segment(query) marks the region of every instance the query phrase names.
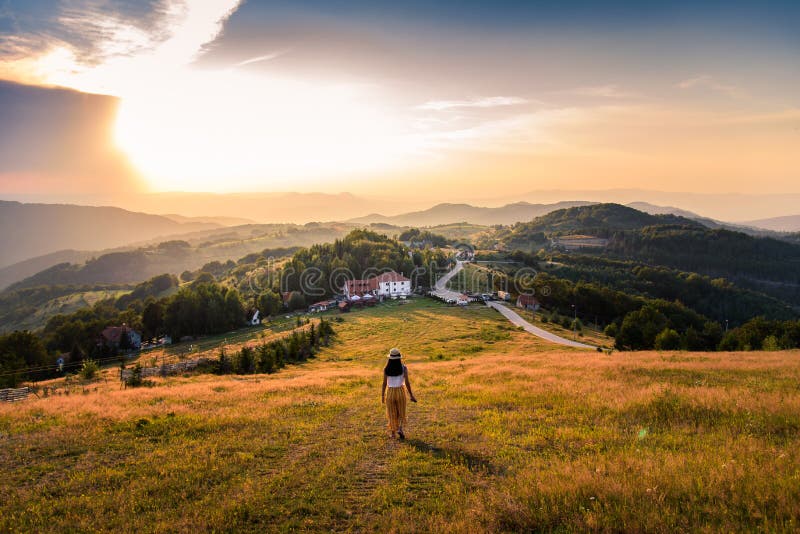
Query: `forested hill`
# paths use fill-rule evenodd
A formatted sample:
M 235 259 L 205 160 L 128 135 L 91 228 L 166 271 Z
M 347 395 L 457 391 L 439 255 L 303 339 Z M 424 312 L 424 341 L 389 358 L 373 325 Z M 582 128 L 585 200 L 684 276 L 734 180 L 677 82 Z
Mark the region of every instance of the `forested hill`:
M 546 236 L 574 234 L 584 234 L 599 237 L 610 237 L 616 232 L 630 230 L 639 230 L 649 226 L 660 225 L 674 225 L 695 228 L 705 228 L 701 223 L 687 218 L 670 214 L 653 215 L 622 205 L 610 203 L 574 207 L 558 210 L 524 223 L 519 223 L 497 230 L 493 238 L 501 242 L 508 248 L 527 248 L 531 242 L 543 242 Z
M 667 267 L 717 278 L 724 278 L 737 284 L 775 297 L 794 306 L 800 306 L 800 245 L 768 237 L 756 237 L 727 229 L 707 227 L 696 221 L 673 215 L 652 215 L 619 204 L 600 204 L 560 210 L 528 222 L 498 229 L 484 239 L 484 245 L 499 243 L 508 250 L 532 251 L 549 248 L 551 239 L 568 233 L 608 238 L 608 246 L 581 250 L 572 254 L 584 254 L 633 261 L 646 265 Z
M 800 245 L 769 238 L 757 238 L 740 233 L 722 229 L 660 227 L 656 226 L 619 234 L 610 242 L 605 254 L 644 262 L 653 265 L 661 265 L 716 277 L 724 277 L 741 285 L 764 292 L 796 305 L 800 305 Z
M 618 204 L 609 203 L 586 206 L 579 206 L 556 211 L 535 219 L 529 223 L 523 223 L 517 226 L 528 228 L 533 231 L 543 231 L 555 233 L 565 233 L 577 231 L 585 232 L 594 229 L 606 231 L 635 230 L 654 225 L 678 225 L 703 228 L 703 224 L 688 218 L 671 214 L 660 214 L 654 215 L 629 207 Z

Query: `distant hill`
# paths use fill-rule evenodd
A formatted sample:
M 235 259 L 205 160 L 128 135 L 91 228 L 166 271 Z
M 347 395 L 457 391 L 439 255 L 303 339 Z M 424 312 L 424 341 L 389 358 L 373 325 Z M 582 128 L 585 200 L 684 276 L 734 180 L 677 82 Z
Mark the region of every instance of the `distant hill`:
M 580 206 L 556 210 L 541 216 L 529 222 L 516 224 L 510 230 L 509 239 L 515 240 L 520 238 L 524 239 L 526 235 L 540 232 L 560 234 L 578 233 L 606 237 L 613 231 L 628 230 L 636 230 L 655 225 L 684 225 L 692 227 L 703 227 L 701 223 L 688 218 L 670 214 L 653 215 L 633 208 L 611 203 Z
M 777 232 L 800 232 L 800 215 L 793 215 L 789 216 L 785 216 L 762 219 L 744 222 L 742 224 Z
M 0 227 L 4 229 L 0 236 L 0 267 L 8 266 L 24 260 L 66 249 L 85 250 L 97 250 L 121 246 L 140 241 L 152 239 L 159 236 L 221 227 L 217 223 L 199 222 L 180 223 L 166 217 L 129 211 L 120 208 L 49 204 L 26 204 L 9 201 L 0 201 Z
M 87 260 L 75 261 L 67 260 L 47 267 L 11 284 L 7 291 L 39 286 L 60 285 L 132 284 L 141 282 L 151 277 L 165 273 L 178 275 L 186 270 L 194 271 L 207 263 L 216 261 L 223 262 L 267 249 L 306 246 L 321 242 L 331 241 L 346 234 L 354 226 L 341 223 L 309 223 L 305 225 L 246 225 L 168 236 L 166 241 L 156 244 L 148 244 L 132 249 L 114 249 L 95 253 Z
M 618 204 L 599 204 L 556 211 L 531 221 L 496 230 L 493 234 L 485 238 L 484 249 L 498 244 L 509 250 L 519 249 L 529 251 L 548 247 L 550 237 L 561 235 L 576 234 L 609 238 L 608 246 L 588 249 L 584 252 L 703 274 L 714 278 L 723 277 L 741 286 L 773 296 L 798 307 L 800 303 L 800 246 L 770 237 L 759 237 L 722 228 L 709 228 L 699 222 L 672 214 L 652 215 Z
M 176 214 L 163 214 L 162 216 L 182 224 L 191 223 L 196 223 L 211 224 L 228 227 L 249 224 L 254 224 L 257 222 L 248 218 L 220 216 L 200 216 L 192 217 Z
M 82 263 L 94 256 L 92 252 L 71 250 L 63 250 L 32 258 L 1 268 L 0 269 L 0 291 L 13 283 L 23 279 L 60 263 Z
M 782 230 L 774 230 L 752 223 L 733 223 L 722 221 L 699 215 L 691 211 L 673 207 L 656 205 L 645 202 L 633 202 L 626 205 L 635 209 L 652 214 L 670 214 L 679 216 L 699 222 L 709 228 L 718 228 L 736 231 L 755 236 L 773 237 L 779 239 L 788 239 L 790 236 L 781 235 Z M 798 221 L 798 228 L 800 231 L 800 221 Z
M 452 204 L 444 203 L 436 205 L 428 209 L 392 216 L 373 214 L 348 220 L 348 222 L 361 224 L 380 223 L 414 227 L 444 225 L 462 222 L 480 225 L 512 224 L 516 222 L 528 221 L 538 216 L 563 208 L 587 205 L 592 203 L 580 201 L 566 201 L 552 204 L 533 204 L 525 202 L 519 202 L 495 208 L 473 206 L 468 204 Z

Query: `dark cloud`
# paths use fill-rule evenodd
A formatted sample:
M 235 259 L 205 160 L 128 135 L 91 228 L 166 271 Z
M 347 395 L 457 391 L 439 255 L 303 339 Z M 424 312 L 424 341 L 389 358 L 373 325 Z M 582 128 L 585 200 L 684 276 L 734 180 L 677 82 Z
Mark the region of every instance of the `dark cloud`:
M 30 191 L 42 190 L 121 191 L 138 189 L 138 181 L 126 158 L 113 144 L 113 128 L 118 102 L 114 97 L 92 95 L 70 90 L 42 88 L 0 81 L 0 163 L 0 184 L 5 191 L 23 188 Z

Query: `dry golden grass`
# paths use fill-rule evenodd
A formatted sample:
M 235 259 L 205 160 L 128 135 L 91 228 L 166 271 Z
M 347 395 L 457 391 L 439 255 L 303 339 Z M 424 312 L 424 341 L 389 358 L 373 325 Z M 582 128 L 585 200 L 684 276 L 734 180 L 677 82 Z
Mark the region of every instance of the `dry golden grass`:
M 128 531 L 243 530 L 247 531 L 322 530 L 451 532 L 556 530 L 671 531 L 794 531 L 800 519 L 800 353 L 598 353 L 552 347 L 508 325 L 497 313 L 482 307 L 448 308 L 427 300 L 347 314 L 337 327 L 338 341 L 311 361 L 268 376 L 195 376 L 158 379 L 156 387 L 122 390 L 113 380 L 96 382 L 87 392 L 0 406 L 0 531 Z M 410 406 L 409 438 L 404 444 L 387 438 L 378 392 L 386 353 L 393 345 L 403 349 L 419 403 Z

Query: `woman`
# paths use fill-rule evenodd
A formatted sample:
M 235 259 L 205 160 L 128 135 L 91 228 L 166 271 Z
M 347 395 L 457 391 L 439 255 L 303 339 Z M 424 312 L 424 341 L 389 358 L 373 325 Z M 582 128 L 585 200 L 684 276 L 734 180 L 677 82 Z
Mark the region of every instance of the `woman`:
M 381 398 L 386 407 L 388 426 L 393 439 L 397 434 L 402 441 L 406 438 L 402 427 L 406 421 L 406 406 L 407 402 L 404 387 L 408 390 L 409 397 L 412 402 L 417 402 L 410 385 L 407 368 L 401 361 L 402 356 L 398 348 L 392 348 L 388 356 L 388 360 L 384 370 Z

